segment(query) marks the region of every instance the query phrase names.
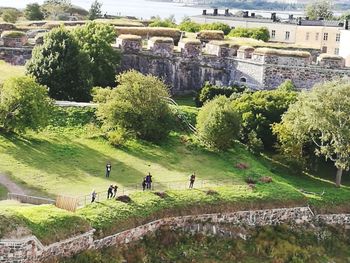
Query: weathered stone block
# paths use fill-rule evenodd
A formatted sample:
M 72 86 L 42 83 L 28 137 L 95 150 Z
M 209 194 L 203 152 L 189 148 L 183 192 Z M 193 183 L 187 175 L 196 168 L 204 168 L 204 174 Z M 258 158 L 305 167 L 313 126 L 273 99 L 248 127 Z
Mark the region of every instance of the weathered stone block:
M 179 42 L 179 47 L 181 51 L 181 53 L 183 57 L 192 58 L 196 58 L 200 56 L 202 51 L 202 46 L 200 41 L 198 40 L 188 40 L 184 39 L 183 41 Z
M 172 56 L 174 49 L 174 42 L 172 38 L 164 37 L 152 37 L 148 42 L 148 49 L 152 51 L 155 54 L 164 57 L 168 57 Z
M 131 53 L 137 53 L 141 51 L 142 49 L 142 39 L 140 36 L 132 35 L 120 35 L 116 40 L 116 46 L 122 50 L 122 52 Z

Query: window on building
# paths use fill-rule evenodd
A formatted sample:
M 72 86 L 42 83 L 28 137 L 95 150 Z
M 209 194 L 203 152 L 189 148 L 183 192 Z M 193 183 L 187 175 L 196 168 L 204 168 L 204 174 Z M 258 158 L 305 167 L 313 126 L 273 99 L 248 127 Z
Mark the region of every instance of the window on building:
M 339 48 L 335 48 L 334 50 L 334 54 L 337 55 L 339 55 Z
M 276 35 L 276 31 L 274 30 L 272 30 L 271 33 L 271 38 L 274 39 Z
M 240 78 L 240 82 L 242 82 L 246 83 L 246 78 L 242 77 Z
M 306 34 L 306 41 L 308 41 L 310 37 L 310 33 L 308 31 Z
M 328 33 L 324 33 L 323 40 L 327 41 L 328 39 Z
M 340 42 L 340 33 L 337 33 L 336 36 L 336 42 Z
M 319 39 L 319 33 L 316 33 L 315 38 L 316 41 L 320 40 Z
M 322 48 L 322 53 L 327 53 L 327 48 L 328 47 L 324 46 Z
M 285 40 L 289 40 L 290 36 L 290 32 L 288 31 L 286 31 L 285 34 Z

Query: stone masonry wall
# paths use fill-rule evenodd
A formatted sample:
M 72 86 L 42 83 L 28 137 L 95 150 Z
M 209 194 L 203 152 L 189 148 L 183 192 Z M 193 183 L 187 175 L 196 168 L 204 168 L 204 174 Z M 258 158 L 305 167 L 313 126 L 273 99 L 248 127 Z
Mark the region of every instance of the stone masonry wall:
M 308 223 L 313 221 L 331 224 L 350 225 L 350 214 L 328 215 L 314 215 L 308 207 L 299 207 L 295 208 L 287 208 L 266 210 L 244 211 L 229 213 L 223 213 L 166 218 L 154 221 L 98 240 L 94 240 L 93 230 L 81 235 L 46 246 L 43 246 L 37 238 L 33 236 L 18 240 L 0 240 L 0 263 L 26 263 L 45 262 L 51 259 L 69 257 L 88 249 L 101 249 L 105 247 L 117 246 L 138 240 L 148 234 L 152 233 L 165 226 L 174 229 L 184 229 L 205 234 L 210 232 L 215 234 L 220 228 L 219 224 L 223 224 L 235 226 L 251 226 L 274 225 L 291 222 L 298 224 Z M 218 234 L 225 235 L 231 235 L 231 232 L 222 231 Z
M 31 58 L 32 54 L 32 48 L 30 47 L 16 48 L 4 47 L 0 47 L 0 60 L 3 60 L 11 64 L 16 65 L 23 65 Z

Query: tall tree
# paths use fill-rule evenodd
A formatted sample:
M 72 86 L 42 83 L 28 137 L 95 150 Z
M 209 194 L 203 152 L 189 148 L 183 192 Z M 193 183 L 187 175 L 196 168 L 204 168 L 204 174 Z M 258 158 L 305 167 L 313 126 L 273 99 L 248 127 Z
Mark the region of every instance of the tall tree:
M 39 84 L 32 78 L 27 76 L 25 77 L 15 77 L 6 80 L 2 86 L 0 86 L 0 130 L 21 132 L 27 129 L 38 129 L 46 125 L 48 120 L 48 116 L 51 108 L 51 101 L 48 96 L 48 88 Z
M 281 149 L 286 153 L 294 153 L 296 148 L 302 155 L 303 146 L 310 141 L 315 147 L 315 154 L 322 156 L 333 161 L 337 170 L 335 183 L 338 188 L 340 186 L 342 174 L 344 170 L 348 170 L 350 166 L 350 83 L 349 79 L 342 79 L 329 82 L 315 86 L 311 91 L 303 91 L 299 96 L 297 101 L 291 105 L 287 112 L 283 115 L 281 123 L 274 125 L 273 129 L 276 134 L 281 145 Z
M 35 47 L 32 53 L 32 58 L 28 62 L 26 66 L 27 72 L 31 75 L 35 76 L 38 82 L 49 87 L 49 95 L 53 98 L 60 100 L 90 101 L 90 92 L 92 85 L 92 79 L 90 70 L 91 66 L 88 55 L 81 51 L 80 47 L 74 36 L 67 30 L 62 27 L 59 27 L 46 34 L 44 38 L 44 43 Z
M 26 8 L 24 12 L 25 16 L 27 20 L 42 20 L 44 19 L 44 15 L 39 4 L 37 3 L 33 3 L 31 4 L 27 4 Z
M 45 0 L 42 6 L 42 10 L 44 14 L 45 18 L 57 19 L 59 15 L 61 15 L 68 11 L 71 6 L 71 1 L 69 0 Z
M 119 63 L 120 57 L 118 52 L 114 50 L 111 45 L 115 40 L 116 34 L 114 29 L 112 26 L 101 23 L 91 22 L 79 27 L 73 31 L 73 33 L 82 50 L 89 56 L 92 66 L 91 70 L 93 79 L 93 85 L 96 86 L 103 86 L 101 87 L 111 86 L 114 84 L 115 78 L 116 68 Z
M 11 23 L 16 23 L 16 20 L 17 22 L 19 15 L 20 17 L 20 12 L 18 10 L 14 9 L 10 8 L 12 9 L 7 9 L 3 11 L 2 15 L 2 19 L 6 22 Z
M 326 20 L 330 20 L 333 19 L 332 2 L 328 0 L 319 0 L 321 1 L 316 1 L 306 5 L 305 10 L 306 16 L 310 18 L 308 19 L 315 19 L 322 18 Z
M 102 3 L 101 3 L 97 0 L 95 0 L 92 4 L 89 10 L 89 20 L 92 20 L 102 17 L 102 12 L 101 7 L 102 9 Z

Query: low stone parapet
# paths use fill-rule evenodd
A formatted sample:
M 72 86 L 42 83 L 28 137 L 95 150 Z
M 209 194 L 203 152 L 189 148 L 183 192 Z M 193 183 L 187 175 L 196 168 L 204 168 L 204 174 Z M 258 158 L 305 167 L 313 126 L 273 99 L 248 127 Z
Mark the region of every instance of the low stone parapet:
M 188 58 L 196 58 L 200 56 L 202 52 L 202 45 L 200 41 L 199 40 L 189 39 L 191 40 L 184 39 L 183 40 L 179 42 L 179 48 L 181 51 L 182 56 Z
M 237 58 L 242 59 L 251 59 L 252 57 L 252 55 L 255 49 L 253 47 L 249 46 L 241 46 L 237 51 Z
M 131 53 L 137 53 L 141 51 L 142 49 L 142 38 L 139 36 L 135 35 L 131 35 L 125 34 L 127 35 L 120 35 L 116 40 L 116 46 L 122 50 L 122 52 Z
M 164 57 L 168 57 L 172 56 L 174 49 L 174 42 L 172 38 L 166 37 L 152 37 L 148 42 L 148 49 L 152 51 L 155 55 L 158 55 Z
M 322 67 L 326 68 L 335 69 L 340 68 L 344 68 L 345 66 L 345 60 L 343 57 L 335 55 L 325 54 L 321 54 L 317 59 L 317 64 Z

